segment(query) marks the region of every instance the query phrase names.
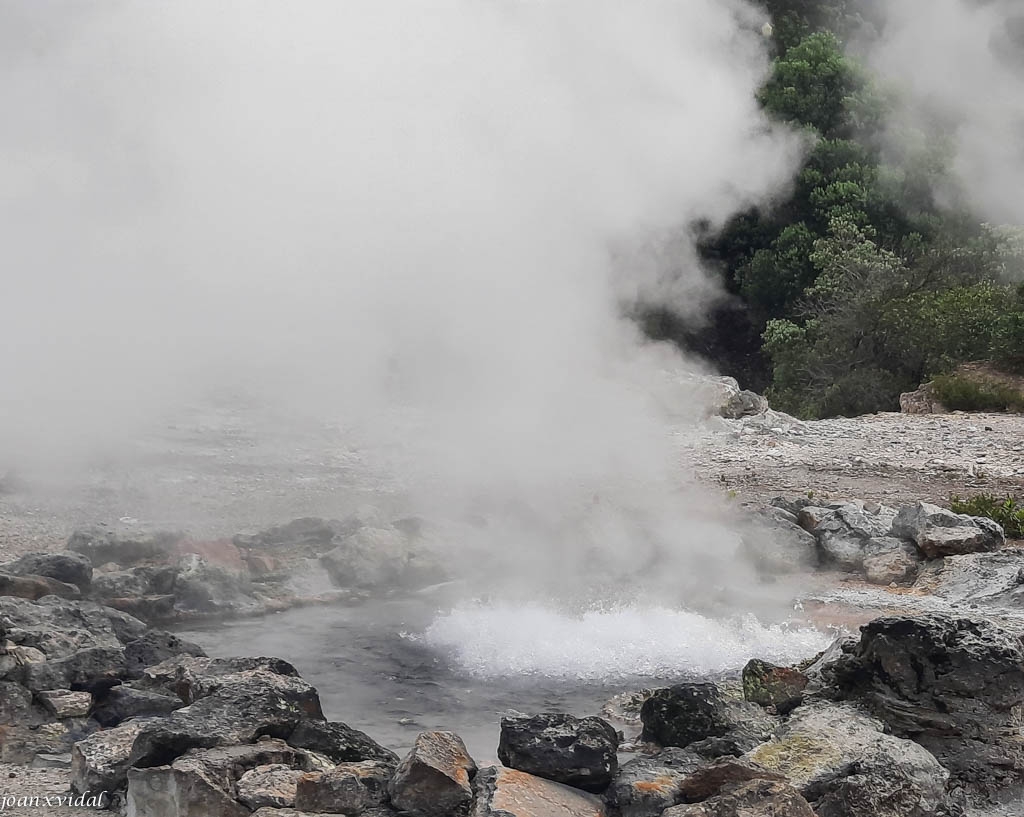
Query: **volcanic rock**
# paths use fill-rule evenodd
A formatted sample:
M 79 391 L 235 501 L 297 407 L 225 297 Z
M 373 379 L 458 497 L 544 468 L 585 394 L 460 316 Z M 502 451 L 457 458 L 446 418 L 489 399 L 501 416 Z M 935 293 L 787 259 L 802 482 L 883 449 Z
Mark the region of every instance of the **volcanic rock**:
M 93 602 L 63 599 L 52 595 L 36 601 L 0 596 L 0 626 L 12 644 L 37 648 L 50 660 L 67 656 L 83 648 L 121 648 L 124 644 L 141 636 L 147 627 L 141 620 Z
M 75 585 L 66 583 L 47 577 L 35 575 L 13 575 L 6 573 L 0 573 L 0 596 L 9 596 L 31 600 L 35 600 L 52 595 L 73 600 L 81 597 L 81 590 Z
M 302 721 L 288 738 L 289 745 L 310 750 L 326 756 L 336 763 L 343 763 L 367 761 L 379 761 L 396 765 L 399 759 L 395 753 L 384 747 L 362 732 L 340 722 L 312 721 Z
M 882 537 L 868 540 L 864 548 L 863 564 L 867 580 L 873 584 L 886 586 L 892 584 L 904 584 L 914 580 L 922 560 L 921 554 L 914 543 L 892 537 Z
M 620 767 L 605 796 L 611 809 L 622 817 L 659 817 L 665 809 L 682 801 L 680 785 L 687 775 L 706 763 L 704 759 L 689 751 L 673 747 L 664 749 L 654 756 L 639 756 Z
M 991 519 L 961 515 L 928 503 L 919 502 L 915 505 L 902 508 L 892 524 L 892 535 L 913 540 L 925 555 L 932 558 L 998 550 L 1006 543 L 1002 527 Z
M 127 817 L 229 817 L 248 817 L 251 813 L 250 809 L 238 802 L 222 789 L 212 783 L 203 775 L 169 766 L 158 766 L 150 768 L 129 768 L 127 776 Z
M 128 530 L 116 530 L 99 526 L 73 531 L 67 545 L 68 550 L 83 555 L 94 565 L 101 565 L 110 562 L 123 566 L 132 565 L 143 561 L 164 559 L 172 552 L 176 543 L 185 537 L 182 533 L 172 532 L 147 533 Z
M 743 532 L 742 541 L 743 552 L 764 572 L 770 574 L 790 574 L 806 571 L 818 565 L 817 539 L 797 524 L 793 515 L 783 509 L 772 507 L 762 510 L 757 516 L 753 530 Z
M 505 766 L 591 792 L 600 792 L 608 787 L 618 768 L 617 755 L 619 741 L 617 731 L 603 719 L 592 717 L 579 719 L 570 715 L 556 714 L 543 714 L 530 717 L 502 717 L 498 757 Z
M 150 629 L 138 638 L 126 644 L 124 649 L 126 665 L 130 676 L 134 678 L 141 678 L 145 669 L 159 664 L 164 661 L 182 655 L 200 657 L 205 657 L 206 653 L 199 645 L 162 630 Z
M 321 556 L 320 560 L 332 582 L 338 587 L 375 589 L 395 587 L 406 588 L 418 588 L 444 581 L 448 575 L 436 557 L 422 549 L 413 547 L 407 534 L 395 528 L 375 528 L 365 527 L 346 537 L 337 547 Z
M 143 716 L 154 716 L 167 715 L 185 705 L 179 698 L 143 689 L 137 689 L 127 685 L 118 685 L 109 689 L 99 697 L 90 714 L 101 726 L 109 728 L 132 718 Z
M 89 591 L 93 573 L 92 563 L 83 555 L 71 552 L 57 553 L 39 553 L 28 553 L 13 561 L 0 566 L 0 572 L 18 576 L 34 575 L 48 577 L 64 583 L 75 585 L 83 592 Z
M 276 807 L 290 807 L 295 805 L 297 781 L 306 773 L 283 764 L 269 764 L 258 766 L 244 773 L 236 784 L 237 799 L 251 809 L 257 809 L 265 806 Z
M 807 676 L 795 669 L 776 666 L 758 659 L 751 659 L 743 669 L 742 677 L 744 696 L 746 700 L 764 707 L 773 707 L 778 714 L 785 715 L 801 704 L 804 692 L 809 680 Z
M 605 817 L 606 813 L 602 802 L 594 796 L 549 780 L 529 775 L 523 772 L 499 767 L 487 767 L 478 772 L 474 781 L 476 796 L 471 817 Z
M 48 720 L 41 707 L 34 706 L 32 693 L 20 683 L 9 681 L 1 681 L 0 686 L 0 724 L 36 725 Z
M 728 788 L 714 797 L 701 803 L 676 806 L 665 811 L 661 817 L 815 817 L 815 813 L 808 802 L 795 789 L 783 782 L 759 779 Z
M 471 781 L 478 768 L 468 753 L 462 739 L 450 732 L 426 732 L 418 735 L 412 748 L 398 766 L 390 784 L 389 791 L 392 803 L 397 809 L 422 817 L 449 817 L 456 814 L 467 814 L 473 799 Z
M 395 770 L 395 764 L 378 761 L 365 761 L 354 763 L 343 763 L 326 772 L 314 772 L 303 775 L 298 781 L 294 802 L 295 807 L 303 810 L 356 815 L 362 814 L 369 808 L 386 804 L 389 798 L 388 789 L 389 782 Z
M 35 692 L 57 689 L 100 691 L 116 684 L 127 677 L 123 647 L 89 647 L 60 658 L 40 663 L 27 664 L 23 668 L 21 679 L 24 685 Z
M 71 751 L 72 759 L 71 787 L 77 794 L 112 792 L 124 787 L 127 779 L 127 771 L 130 765 L 129 758 L 134 740 L 146 726 L 159 720 L 139 718 L 112 728 L 97 732 L 75 743 Z
M 872 513 L 861 503 L 836 503 L 825 508 L 811 506 L 803 508 L 798 515 L 799 524 L 813 534 L 817 541 L 823 562 L 833 564 L 842 569 L 861 573 L 864 567 L 865 552 L 867 541 L 888 535 L 896 514 L 894 509 L 879 505 Z
M 983 603 L 1012 603 L 1014 597 L 1024 589 L 1024 548 L 1006 548 L 992 553 L 979 553 L 948 557 L 928 563 L 923 567 L 913 587 L 918 590 L 954 603 L 968 601 Z
M 683 802 L 698 802 L 714 796 L 724 788 L 743 784 L 753 780 L 762 779 L 785 783 L 786 777 L 749 760 L 732 757 L 722 757 L 708 764 L 702 765 L 685 776 L 678 787 Z
M 37 692 L 35 696 L 45 709 L 58 719 L 87 717 L 92 703 L 92 696 L 87 692 L 73 691 L 65 689 L 45 690 Z

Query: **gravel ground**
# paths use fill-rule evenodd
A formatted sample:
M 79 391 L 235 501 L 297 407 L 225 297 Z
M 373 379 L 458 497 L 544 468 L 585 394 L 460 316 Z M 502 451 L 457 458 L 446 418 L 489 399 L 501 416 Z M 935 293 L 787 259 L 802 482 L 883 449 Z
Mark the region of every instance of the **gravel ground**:
M 44 815 L 55 817 L 94 817 L 108 812 L 96 808 L 68 806 L 69 798 L 78 797 L 70 792 L 68 772 L 60 769 L 35 769 L 0 763 L 0 814 L 16 817 L 37 817 Z

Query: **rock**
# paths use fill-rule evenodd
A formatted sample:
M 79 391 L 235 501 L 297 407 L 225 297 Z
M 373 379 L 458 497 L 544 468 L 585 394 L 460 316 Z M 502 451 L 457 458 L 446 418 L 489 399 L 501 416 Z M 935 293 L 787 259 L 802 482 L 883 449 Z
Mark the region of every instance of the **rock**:
M 114 685 L 127 677 L 123 647 L 89 647 L 75 652 L 67 656 L 44 662 L 27 664 L 23 668 L 21 679 L 25 686 L 35 692 L 56 689 L 99 691 Z
M 869 538 L 864 548 L 863 564 L 867 580 L 873 584 L 887 586 L 894 583 L 904 584 L 914 580 L 922 560 L 921 555 L 916 546 L 912 542 L 892 537 Z
M 304 721 L 297 726 L 288 739 L 289 745 L 314 751 L 327 757 L 336 763 L 374 761 L 395 764 L 400 760 L 397 755 L 379 744 L 367 735 L 340 722 Z
M 137 719 L 103 731 L 97 732 L 74 744 L 71 751 L 72 759 L 71 788 L 77 794 L 112 792 L 124 787 L 127 779 L 127 771 L 130 765 L 129 758 L 132 745 L 136 737 L 146 726 L 155 721 L 150 719 Z
M 30 768 L 49 769 L 55 769 L 70 770 L 71 766 L 71 754 L 68 752 L 56 754 L 37 753 L 30 764 Z
M 948 773 L 927 750 L 913 742 L 886 734 L 882 723 L 850 705 L 813 704 L 796 709 L 775 740 L 756 748 L 744 758 L 786 776 L 807 800 L 813 802 L 819 817 L 933 817 L 944 801 Z M 848 804 L 849 811 L 834 811 L 842 803 Z
M 357 815 L 365 813 L 366 809 L 386 804 L 388 800 L 388 785 L 395 768 L 394 764 L 377 761 L 366 761 L 353 763 L 343 763 L 328 771 L 304 774 L 298 781 L 294 804 L 301 810 Z
M 925 564 L 914 585 L 915 589 L 951 602 L 975 601 L 981 603 L 996 603 L 1008 601 L 1024 587 L 1024 548 L 1006 548 L 992 553 L 979 553 L 948 557 Z
M 367 528 L 360 529 L 344 539 L 340 545 L 320 557 L 321 562 L 335 586 L 374 589 L 392 587 L 411 589 L 423 587 L 444 581 L 448 578 L 447 573 L 432 554 L 412 547 L 408 536 L 395 528 Z
M 138 638 L 126 644 L 124 649 L 126 666 L 130 677 L 141 678 L 145 669 L 180 655 L 205 657 L 206 653 L 199 645 L 162 630 L 150 629 Z
M 128 770 L 127 817 L 241 817 L 247 817 L 252 812 L 202 775 L 168 766 L 158 766 L 149 768 L 132 768 Z
M 5 573 L 0 573 L 0 596 L 11 596 L 31 600 L 35 600 L 52 595 L 70 599 L 80 598 L 81 592 L 77 586 L 65 583 L 48 577 L 29 575 L 13 575 Z
M 606 813 L 602 802 L 594 796 L 561 784 L 515 770 L 498 767 L 486 767 L 478 773 L 474 781 L 476 796 L 471 817 L 605 817 Z
M 621 817 L 659 817 L 665 809 L 683 801 L 680 786 L 683 778 L 707 762 L 698 755 L 679 748 L 667 748 L 653 756 L 639 756 L 620 767 L 606 794 L 609 806 Z
M 37 692 L 35 696 L 45 709 L 58 719 L 87 717 L 92 703 L 92 695 L 87 692 L 77 692 L 64 689 L 58 690 L 45 690 Z
M 299 679 L 298 671 L 289 663 L 281 659 L 269 657 L 249 657 L 215 658 L 182 654 L 146 668 L 138 685 L 148 689 L 161 690 L 175 695 L 186 703 L 192 703 L 205 695 L 204 691 L 220 683 L 219 679 L 242 672 L 257 670 Z
M 0 685 L 0 723 L 9 724 L 35 725 L 48 719 L 41 708 L 33 706 L 33 694 L 20 683 L 9 681 L 2 681 Z
M 802 703 L 804 690 L 810 681 L 807 676 L 795 669 L 776 666 L 758 659 L 753 659 L 745 665 L 742 674 L 743 691 L 746 700 L 764 707 L 772 707 L 780 715 L 786 715 Z
M 63 754 L 71 751 L 74 743 L 85 738 L 94 731 L 94 723 L 83 719 L 68 719 L 61 722 L 44 723 L 36 726 L 19 725 L 0 728 L 0 761 L 22 765 L 29 764 L 40 754 Z
M 84 648 L 100 647 L 120 648 L 129 641 L 139 637 L 147 628 L 143 622 L 128 615 L 89 601 L 79 601 L 50 596 L 35 601 L 0 596 L 0 627 L 14 645 L 37 648 L 50 660 L 67 656 Z
M 143 561 L 164 559 L 172 552 L 177 542 L 184 538 L 184 534 L 172 532 L 145 533 L 127 530 L 123 531 L 98 526 L 74 531 L 67 544 L 67 550 L 83 555 L 94 565 L 100 565 L 111 561 L 122 566 L 132 565 Z
M 216 683 L 202 690 L 203 697 L 162 719 L 148 724 L 138 734 L 132 747 L 131 760 L 133 766 L 144 767 L 166 765 L 190 749 L 249 743 L 264 735 L 287 738 L 302 721 L 309 719 L 322 720 L 323 716 L 316 690 L 300 678 L 280 675 L 263 670 L 249 670 L 218 678 Z
M 132 718 L 143 716 L 160 716 L 169 714 L 185 705 L 179 698 L 143 689 L 138 689 L 125 685 L 117 685 L 104 692 L 92 709 L 91 716 L 102 726 L 106 728 L 112 727 Z
M 174 584 L 175 610 L 186 613 L 200 613 L 209 615 L 240 614 L 256 613 L 262 611 L 263 605 L 249 594 L 250 587 L 241 576 L 209 562 L 194 553 L 183 557 L 179 563 L 179 572 Z
M 176 597 L 172 595 L 144 595 L 146 596 L 119 598 L 103 598 L 103 603 L 109 607 L 124 612 L 149 624 L 158 624 L 174 620 L 177 616 L 175 609 Z
M 178 569 L 171 565 L 159 565 L 155 566 L 137 566 L 122 570 L 98 573 L 94 576 L 90 594 L 98 600 L 167 595 L 173 595 Z
M 928 503 L 919 502 L 915 505 L 902 508 L 892 524 L 892 535 L 913 540 L 929 559 L 980 552 L 989 552 L 997 550 L 1005 544 L 1004 532 L 998 523 L 983 517 L 973 517 L 959 514 Z
M 815 817 L 815 813 L 808 802 L 795 789 L 783 782 L 758 779 L 744 784 L 731 787 L 703 803 L 677 806 L 664 811 L 663 817 Z
M 263 548 L 287 546 L 294 548 L 322 547 L 330 544 L 338 534 L 344 535 L 353 532 L 361 525 L 326 520 L 313 517 L 296 519 L 284 525 L 270 528 L 254 535 L 236 535 L 232 541 L 236 546 L 246 548 Z
M 841 657 L 834 672 L 843 695 L 863 702 L 898 735 L 912 738 L 933 753 L 957 781 L 980 789 L 1024 778 L 1024 737 L 1020 728 L 1019 709 L 1024 703 L 1024 648 L 1019 637 L 984 618 L 972 619 L 948 614 L 932 614 L 917 616 L 894 616 L 877 619 L 861 628 L 861 639 L 853 654 Z
M 600 792 L 607 788 L 618 769 L 617 754 L 619 742 L 617 731 L 604 720 L 594 717 L 578 719 L 570 715 L 556 714 L 544 714 L 531 717 L 502 717 L 498 757 L 505 766 L 591 792 Z
M 905 414 L 943 414 L 948 413 L 947 408 L 935 397 L 933 385 L 929 383 L 923 385 L 916 391 L 901 394 L 899 400 L 901 412 Z
M 418 735 L 412 749 L 399 764 L 391 781 L 389 791 L 392 803 L 398 810 L 410 812 L 418 817 L 447 817 L 468 812 L 473 796 L 471 781 L 477 770 L 476 764 L 469 755 L 461 738 L 450 732 L 426 732 Z
M 707 757 L 715 757 L 722 753 L 741 752 L 768 738 L 777 723 L 754 704 L 726 698 L 713 683 L 684 683 L 669 688 L 657 690 L 644 702 L 640 713 L 643 724 L 642 740 L 664 746 L 689 747 Z M 709 740 L 710 744 L 698 745 Z
M 757 514 L 757 523 L 753 530 L 745 532 L 741 539 L 743 550 L 761 570 L 769 574 L 788 574 L 804 572 L 818 565 L 817 539 L 797 524 L 793 515 L 780 508 L 768 508 Z
M 806 663 L 802 670 L 809 680 L 806 692 L 812 694 L 827 692 L 831 693 L 837 685 L 836 674 L 836 667 L 842 657 L 853 653 L 857 649 L 858 641 L 855 637 L 847 635 L 841 635 L 821 653 L 812 660 Z
M 252 813 L 252 817 L 338 817 L 334 814 L 316 813 L 289 808 L 280 809 L 265 807 Z M 358 817 L 400 817 L 399 813 L 386 806 L 372 807 L 360 813 Z
M 743 784 L 754 780 L 763 779 L 778 782 L 785 782 L 786 778 L 783 774 L 767 769 L 752 761 L 733 757 L 723 757 L 695 769 L 680 782 L 679 791 L 683 802 L 698 802 L 714 796 L 726 787 Z
M 765 413 L 769 407 L 767 399 L 749 390 L 742 390 L 729 396 L 725 403 L 719 409 L 720 416 L 730 419 L 736 419 Z
M 34 575 L 52 578 L 61 582 L 77 586 L 83 593 L 89 590 L 93 573 L 92 563 L 82 554 L 66 552 L 64 553 L 29 553 L 12 562 L 0 566 L 0 572 L 18 576 Z
M 800 525 L 811 532 L 817 540 L 823 562 L 833 564 L 842 569 L 861 573 L 864 567 L 865 549 L 869 540 L 887 536 L 897 511 L 880 505 L 873 513 L 866 509 L 862 503 L 837 503 L 829 508 L 804 507 L 797 516 Z
M 306 773 L 300 770 L 295 770 L 284 764 L 269 764 L 255 767 L 242 775 L 237 784 L 237 799 L 253 810 L 263 807 L 290 807 L 295 805 L 297 781 Z

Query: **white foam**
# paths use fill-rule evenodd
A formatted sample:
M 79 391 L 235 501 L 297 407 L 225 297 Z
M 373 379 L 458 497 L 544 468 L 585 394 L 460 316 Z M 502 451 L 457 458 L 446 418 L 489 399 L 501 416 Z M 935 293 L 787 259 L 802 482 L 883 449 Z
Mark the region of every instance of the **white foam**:
M 690 612 L 659 607 L 628 606 L 571 615 L 536 604 L 465 605 L 437 618 L 425 631 L 424 640 L 434 648 L 448 653 L 455 665 L 474 677 L 489 678 L 535 675 L 586 680 L 604 680 L 708 674 L 738 669 L 755 657 L 782 664 L 797 662 L 824 649 L 833 638 L 812 628 L 760 624 L 753 615 L 726 621 L 715 620 Z

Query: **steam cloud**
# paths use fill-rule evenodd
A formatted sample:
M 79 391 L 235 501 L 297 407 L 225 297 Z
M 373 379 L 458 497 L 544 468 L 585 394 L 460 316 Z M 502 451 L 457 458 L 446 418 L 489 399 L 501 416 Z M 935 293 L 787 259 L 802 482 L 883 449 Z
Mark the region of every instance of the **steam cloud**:
M 300 2 L 53 3 L 25 1 L 0 7 L 0 91 L 6 116 L 0 143 L 0 205 L 5 291 L 0 307 L 0 443 L 10 457 L 61 457 L 111 445 L 218 382 L 243 383 L 307 413 L 340 418 L 405 453 L 403 468 L 425 501 L 503 504 L 520 521 L 505 533 L 510 551 L 537 540 L 536 560 L 551 559 L 551 543 L 630 554 L 641 536 L 657 549 L 711 553 L 726 534 L 718 523 L 697 524 L 655 389 L 680 362 L 672 351 L 645 342 L 622 314 L 623 303 L 658 300 L 697 320 L 717 290 L 700 267 L 685 226 L 698 218 L 715 224 L 786 185 L 800 156 L 798 139 L 764 119 L 754 98 L 769 66 L 759 30 L 765 14 L 742 0 L 690 0 L 506 2 L 483 0 Z M 696 410 L 695 397 L 675 394 L 677 411 Z M 672 239 L 671 263 L 656 249 Z

